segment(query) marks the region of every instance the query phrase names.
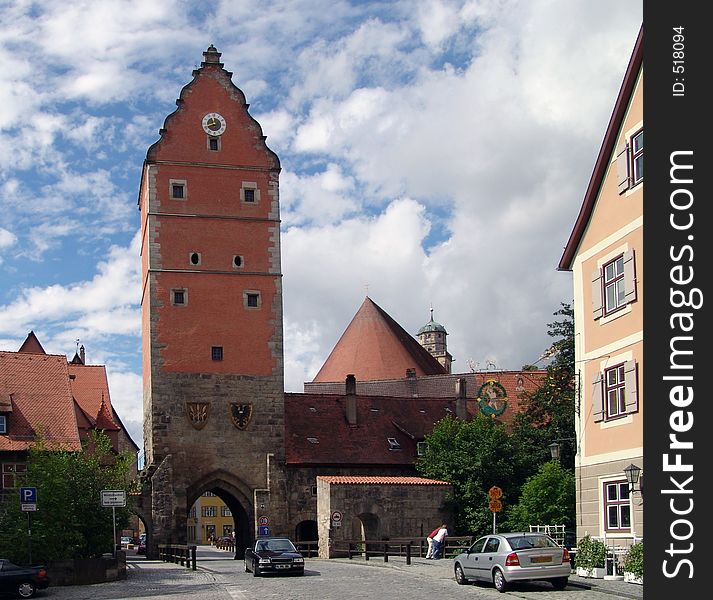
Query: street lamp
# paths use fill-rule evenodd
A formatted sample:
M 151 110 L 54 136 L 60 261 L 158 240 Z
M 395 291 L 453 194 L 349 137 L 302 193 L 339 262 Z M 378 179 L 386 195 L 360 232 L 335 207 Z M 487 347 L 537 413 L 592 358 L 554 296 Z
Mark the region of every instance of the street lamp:
M 639 481 L 641 472 L 641 468 L 636 465 L 632 463 L 628 467 L 624 468 L 624 472 L 629 485 L 629 489 L 630 493 L 636 491 L 636 485 Z M 640 485 L 638 491 L 643 493 Z
M 548 446 L 550 451 L 552 460 L 555 461 L 559 460 L 560 456 L 560 444 L 556 442 L 554 442 Z

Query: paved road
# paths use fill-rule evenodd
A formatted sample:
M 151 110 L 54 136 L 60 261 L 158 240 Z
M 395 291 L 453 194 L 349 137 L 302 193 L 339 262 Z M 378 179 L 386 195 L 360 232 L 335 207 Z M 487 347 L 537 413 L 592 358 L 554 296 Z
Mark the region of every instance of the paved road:
M 232 554 L 212 548 L 199 548 L 197 571 L 193 571 L 179 565 L 149 560 L 129 552 L 127 559 L 127 580 L 88 586 L 52 587 L 36 596 L 50 600 L 274 600 L 359 600 L 370 598 L 421 600 L 446 597 L 450 600 L 476 600 L 516 598 L 538 600 L 613 600 L 617 598 L 642 599 L 642 586 L 620 582 L 607 582 L 608 588 L 599 580 L 600 588 L 585 589 L 590 581 L 574 577 L 565 591 L 556 591 L 547 583 L 524 584 L 505 594 L 498 593 L 491 585 L 460 586 L 453 580 L 451 560 L 429 561 L 414 559 L 412 565 L 406 565 L 405 560 L 392 557 L 386 565 L 382 559 L 327 560 L 307 559 L 305 577 L 257 577 L 245 572 L 243 562 L 232 558 Z

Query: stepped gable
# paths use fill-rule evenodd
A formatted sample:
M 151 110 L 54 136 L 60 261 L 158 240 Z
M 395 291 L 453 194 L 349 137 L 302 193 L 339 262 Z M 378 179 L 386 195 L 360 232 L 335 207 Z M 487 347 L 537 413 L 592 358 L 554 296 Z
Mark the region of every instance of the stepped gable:
M 81 446 L 69 381 L 68 364 L 65 356 L 25 352 L 0 352 L 0 397 L 10 400 L 11 410 L 11 425 L 7 434 L 0 435 L 0 451 L 26 451 L 33 442 L 36 435 L 41 434 L 50 447 L 59 447 L 70 450 L 80 450 Z
M 343 382 L 347 374 L 354 374 L 358 381 L 368 381 L 401 378 L 405 377 L 407 370 L 412 370 L 416 376 L 447 374 L 446 369 L 406 331 L 382 309 L 367 296 L 313 381 L 314 382 Z
M 384 465 L 412 467 L 417 456 L 417 443 L 430 433 L 437 422 L 448 415 L 456 416 L 456 400 L 452 398 L 406 398 L 375 396 L 352 396 L 355 406 L 353 424 L 348 419 L 349 395 L 285 393 L 285 415 L 286 463 L 296 465 Z M 475 405 L 470 402 L 468 418 L 474 417 Z M 397 443 L 389 443 L 389 437 Z

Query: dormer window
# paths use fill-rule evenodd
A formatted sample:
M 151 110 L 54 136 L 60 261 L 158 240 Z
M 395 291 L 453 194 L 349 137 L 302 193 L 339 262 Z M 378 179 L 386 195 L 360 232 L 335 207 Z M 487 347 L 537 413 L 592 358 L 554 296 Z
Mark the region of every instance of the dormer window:
M 307 441 L 312 444 L 318 444 L 319 442 L 318 438 L 314 437 L 307 437 Z
M 417 443 L 417 456 L 422 456 L 426 453 L 427 443 L 424 441 L 420 441 L 418 442 Z
M 7 432 L 7 417 L 4 415 L 0 415 L 0 434 L 6 434 Z
M 388 440 L 389 448 L 390 451 L 401 450 L 401 446 L 399 442 L 395 438 L 390 437 L 386 439 Z

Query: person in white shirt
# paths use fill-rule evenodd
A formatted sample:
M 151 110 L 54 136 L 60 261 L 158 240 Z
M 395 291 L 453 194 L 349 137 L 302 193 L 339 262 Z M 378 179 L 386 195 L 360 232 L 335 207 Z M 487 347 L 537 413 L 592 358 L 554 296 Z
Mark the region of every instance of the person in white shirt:
M 448 536 L 447 525 L 444 523 L 436 534 L 433 538 L 433 550 L 431 558 L 434 560 L 441 559 L 442 550 L 446 537 Z

